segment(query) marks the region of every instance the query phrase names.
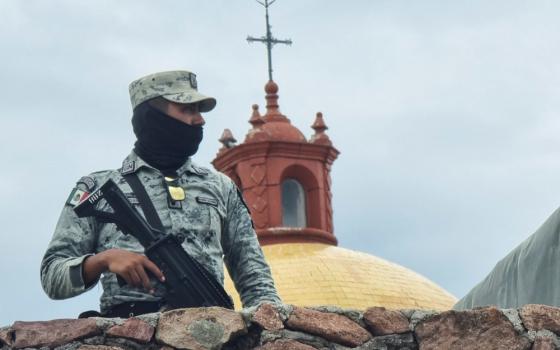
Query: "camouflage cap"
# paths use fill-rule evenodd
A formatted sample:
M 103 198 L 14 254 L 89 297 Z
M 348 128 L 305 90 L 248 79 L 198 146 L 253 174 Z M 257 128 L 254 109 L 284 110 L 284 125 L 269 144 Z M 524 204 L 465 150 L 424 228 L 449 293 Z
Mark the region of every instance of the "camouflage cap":
M 198 93 L 196 77 L 194 73 L 187 71 L 169 71 L 151 74 L 138 79 L 132 82 L 129 86 L 129 90 L 132 107 L 133 109 L 142 102 L 158 97 L 162 97 L 167 100 L 179 103 L 199 103 L 201 112 L 207 112 L 213 109 L 216 104 L 216 99 Z

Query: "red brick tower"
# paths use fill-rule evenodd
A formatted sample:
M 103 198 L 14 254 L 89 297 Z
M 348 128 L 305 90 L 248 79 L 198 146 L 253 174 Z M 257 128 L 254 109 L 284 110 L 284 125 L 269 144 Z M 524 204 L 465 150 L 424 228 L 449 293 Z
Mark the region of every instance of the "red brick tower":
M 253 127 L 247 134 L 243 143 L 234 146 L 236 141 L 230 131 L 226 129 L 220 140 L 224 146 L 219 151 L 213 162 L 215 168 L 231 177 L 241 190 L 250 210 L 261 245 L 280 243 L 315 242 L 337 245 L 337 241 L 333 230 L 330 169 L 339 152 L 333 147 L 329 138 L 325 133 L 326 127 L 321 113 L 318 113 L 312 127 L 316 132 L 309 140 L 280 112 L 278 102 L 278 85 L 270 80 L 265 86 L 266 98 L 266 115 L 260 116 L 257 105 L 253 105 L 253 112 L 249 122 Z

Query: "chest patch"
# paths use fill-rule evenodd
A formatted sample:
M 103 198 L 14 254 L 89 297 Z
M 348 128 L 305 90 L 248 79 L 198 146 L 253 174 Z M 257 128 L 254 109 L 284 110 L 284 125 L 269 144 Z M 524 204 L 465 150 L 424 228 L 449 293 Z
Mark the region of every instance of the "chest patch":
M 125 195 L 127 199 L 130 203 L 134 205 L 138 205 L 140 204 L 138 199 L 137 198 L 134 193 L 125 193 Z
M 218 200 L 214 198 L 208 197 L 198 196 L 197 195 L 196 200 L 198 203 L 211 205 L 217 207 L 218 205 Z

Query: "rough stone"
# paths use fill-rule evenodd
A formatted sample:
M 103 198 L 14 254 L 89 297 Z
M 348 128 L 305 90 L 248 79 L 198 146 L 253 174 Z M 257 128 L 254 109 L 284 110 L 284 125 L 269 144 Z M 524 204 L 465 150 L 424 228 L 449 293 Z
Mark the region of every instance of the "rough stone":
M 155 313 L 143 314 L 144 315 L 135 316 L 135 318 L 139 319 L 147 323 L 153 327 L 156 328 L 159 320 L 160 313 L 158 312 Z
M 246 324 L 247 329 L 246 333 L 240 336 L 233 338 L 224 345 L 223 350 L 241 350 L 252 349 L 260 344 L 260 338 L 262 330 L 263 329 L 254 323 L 249 323 L 248 325 Z M 242 314 L 242 312 L 240 311 L 237 313 Z
M 158 342 L 175 348 L 199 350 L 208 349 L 219 349 L 224 344 L 241 334 L 247 333 L 247 329 L 241 315 L 234 311 L 218 307 L 204 308 L 178 309 L 163 313 L 160 317 L 156 333 L 156 338 Z
M 111 318 L 95 317 L 93 318 L 88 318 L 96 321 L 96 323 L 97 327 L 103 331 L 105 331 L 112 327 L 116 325 L 119 325 L 124 323 L 125 319 L 119 318 Z
M 256 311 L 253 316 L 253 321 L 264 329 L 273 331 L 285 328 L 278 312 L 274 306 L 267 303 L 263 303 Z
M 330 343 L 328 347 L 329 348 L 321 348 L 321 350 L 348 350 L 357 349 L 360 347 L 356 348 L 352 347 L 353 348 L 348 347 L 335 343 Z
M 557 334 L 560 334 L 560 308 L 550 306 L 534 304 L 523 305 L 520 311 L 520 315 L 526 328 L 529 330 L 536 330 L 547 329 Z
M 117 337 L 121 337 L 137 341 L 141 343 L 148 343 L 151 339 L 156 329 L 146 322 L 136 318 L 129 318 L 121 325 L 116 325 L 110 328 L 106 333 L 108 336 Z
M 294 340 L 278 340 L 278 341 L 267 343 L 264 345 L 255 348 L 255 350 L 315 350 L 316 348 L 299 342 Z
M 99 335 L 101 336 L 96 336 L 82 340 L 83 343 L 87 345 L 103 345 L 105 342 L 105 336 L 103 335 Z
M 309 309 L 329 313 L 333 313 L 345 316 L 352 320 L 361 326 L 366 328 L 366 325 L 363 320 L 363 316 L 361 312 L 357 310 L 353 309 L 347 309 L 336 306 L 328 305 L 322 306 L 309 307 Z
M 281 318 L 284 323 L 289 317 L 292 314 L 294 306 L 289 304 L 276 304 L 275 306 L 277 311 L 278 311 Z
M 104 345 L 118 347 L 129 350 L 153 350 L 159 347 L 154 343 L 147 344 L 141 343 L 131 340 L 124 338 L 114 338 L 108 337 L 105 341 Z
M 120 347 L 113 346 L 97 345 L 82 345 L 76 350 L 124 350 Z
M 263 330 L 260 335 L 260 345 L 270 342 L 274 341 L 278 339 L 282 339 L 284 337 L 282 333 L 286 331 L 287 330 L 275 331 L 271 331 Z
M 357 348 L 357 350 L 389 350 L 393 349 L 410 350 L 414 350 L 418 349 L 416 342 L 412 333 L 407 333 L 403 334 L 399 334 L 382 336 L 375 337 L 369 341 Z
M 293 312 L 285 324 L 292 329 L 299 330 L 317 335 L 334 342 L 344 345 L 356 347 L 363 344 L 371 338 L 371 334 L 366 330 L 351 320 L 347 317 L 341 315 L 317 311 L 294 306 Z
M 82 346 L 82 342 L 81 344 L 79 341 L 75 341 L 73 342 L 56 347 L 54 350 L 76 350 Z
M 526 330 L 523 324 L 518 312 L 517 309 L 500 309 L 500 310 L 508 319 L 512 324 L 517 332 L 520 334 L 524 333 Z
M 251 327 L 252 323 L 253 316 L 257 309 L 257 306 L 251 306 L 253 307 L 244 308 L 238 311 L 239 315 L 240 314 L 244 321 L 247 328 Z
M 256 327 L 250 327 L 248 333 L 244 335 L 231 340 L 223 346 L 222 350 L 241 350 L 252 349 L 260 344 L 259 342 L 261 329 L 255 326 Z
M 317 348 L 329 348 L 332 344 L 328 341 L 320 337 L 301 332 L 284 329 L 278 332 L 271 332 L 264 330 L 261 334 L 260 340 L 260 344 L 264 344 L 266 343 L 284 339 L 294 340 Z
M 532 342 L 533 342 L 538 338 L 547 338 L 551 339 L 556 348 L 560 349 L 560 338 L 554 333 L 548 330 L 544 329 L 542 330 L 537 331 L 531 330 L 527 331 L 524 335 L 525 336 Z
M 514 350 L 529 349 L 530 341 L 526 338 L 518 335 L 513 326 L 505 316 L 497 309 L 492 307 L 478 309 L 462 311 L 448 311 L 430 317 L 421 322 L 416 326 L 415 330 L 419 346 L 422 350 L 441 349 L 495 349 Z
M 15 322 L 12 327 L 15 339 L 13 343 L 13 347 L 19 349 L 23 348 L 40 347 L 45 346 L 53 348 L 72 341 L 94 335 L 98 334 L 102 331 L 98 328 L 95 319 L 61 319 L 57 320 L 36 322 Z
M 370 332 L 375 336 L 380 335 L 397 334 L 409 332 L 411 331 L 408 320 L 400 311 L 388 310 L 383 307 L 373 307 L 368 309 L 367 309 L 363 316 L 366 325 Z
M 532 347 L 531 350 L 555 350 L 556 348 L 552 339 L 548 337 L 537 337 L 534 342 Z
M 280 330 L 281 339 L 287 339 L 296 341 L 317 348 L 324 348 L 331 347 L 332 344 L 327 340 L 321 337 L 314 335 L 297 331 L 290 330 L 286 329 Z
M 418 324 L 424 320 L 430 318 L 430 317 L 438 314 L 439 313 L 433 310 L 400 310 L 410 321 L 410 326 L 413 330 L 415 328 L 417 324 Z
M 239 313 L 219 308 L 174 310 L 162 315 L 155 340 L 153 334 L 161 314 L 156 313 L 147 318 L 141 316 L 129 319 L 111 319 L 93 318 L 82 320 L 57 320 L 45 322 L 16 322 L 13 326 L 0 328 L 0 350 L 151 350 L 206 349 L 241 350 L 254 349 L 297 349 L 345 350 L 358 349 L 364 350 L 423 349 L 502 349 L 543 350 L 560 349 L 560 329 L 560 309 L 541 305 L 528 305 L 519 309 L 497 309 L 489 307 L 463 311 L 447 311 L 440 314 L 421 310 L 389 310 L 379 307 L 370 308 L 363 314 L 357 311 L 325 306 L 305 309 L 296 307 L 271 304 L 264 304 L 258 307 L 245 309 Z M 349 338 L 366 334 L 366 341 L 360 344 L 358 340 Z M 410 330 L 415 323 L 415 334 Z
M 536 335 L 533 337 L 533 341 L 534 340 L 539 337 L 544 338 L 550 338 L 557 349 L 560 349 L 560 338 L 554 333 L 548 330 L 540 330 L 536 332 L 533 331 Z
M 14 333 L 11 327 L 3 327 L 5 328 L 0 328 L 0 346 L 5 344 L 6 345 L 11 346 L 13 343 L 13 339 Z

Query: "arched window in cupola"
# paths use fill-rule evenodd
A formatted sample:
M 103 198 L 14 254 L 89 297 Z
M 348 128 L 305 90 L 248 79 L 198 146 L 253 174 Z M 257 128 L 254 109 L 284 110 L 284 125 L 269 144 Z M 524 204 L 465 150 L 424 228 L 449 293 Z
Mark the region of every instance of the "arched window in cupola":
M 302 185 L 296 180 L 292 178 L 288 178 L 283 181 L 281 186 L 282 202 L 282 226 L 287 227 L 301 227 L 303 228 L 307 226 L 306 203 L 306 194 Z

